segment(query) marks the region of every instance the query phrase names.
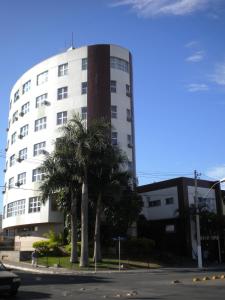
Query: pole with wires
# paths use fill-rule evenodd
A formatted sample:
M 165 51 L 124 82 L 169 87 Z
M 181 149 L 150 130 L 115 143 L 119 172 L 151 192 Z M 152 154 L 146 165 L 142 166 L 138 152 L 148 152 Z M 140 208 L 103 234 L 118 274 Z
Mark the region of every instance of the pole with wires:
M 197 246 L 197 250 L 198 268 L 202 269 L 202 256 L 201 241 L 200 224 L 199 212 L 198 197 L 198 189 L 197 180 L 200 175 L 195 169 L 194 173 L 195 185 L 195 192 L 194 196 L 195 200 L 196 216 L 196 234 Z

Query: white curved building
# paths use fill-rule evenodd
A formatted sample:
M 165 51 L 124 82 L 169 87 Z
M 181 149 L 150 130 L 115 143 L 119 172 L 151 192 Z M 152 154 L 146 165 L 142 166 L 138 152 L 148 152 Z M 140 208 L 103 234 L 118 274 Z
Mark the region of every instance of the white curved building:
M 132 59 L 129 51 L 116 45 L 93 45 L 75 49 L 71 48 L 65 52 L 43 61 L 32 68 L 20 77 L 13 87 L 10 98 L 10 108 L 8 122 L 8 138 L 6 152 L 5 186 L 3 205 L 3 227 L 7 235 L 17 236 L 17 241 L 24 239 L 30 240 L 40 237 L 51 228 L 57 231 L 62 229 L 63 219 L 61 213 L 57 211 L 55 205 L 49 201 L 44 205 L 40 203 L 38 190 L 42 175 L 39 166 L 44 157 L 43 153 L 52 151 L 54 147 L 54 141 L 60 134 L 58 128 L 70 118 L 73 112 L 81 113 L 82 118 L 87 118 L 87 124 L 93 119 L 100 117 L 106 117 L 113 124 L 112 137 L 112 144 L 117 144 L 126 152 L 129 160 L 129 166 L 132 170 L 135 177 L 134 117 L 132 91 Z

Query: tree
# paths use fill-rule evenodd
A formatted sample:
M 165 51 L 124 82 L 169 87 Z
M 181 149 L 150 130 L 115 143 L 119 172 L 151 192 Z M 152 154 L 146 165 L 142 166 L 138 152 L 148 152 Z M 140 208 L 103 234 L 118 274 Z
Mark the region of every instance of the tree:
M 73 264 L 78 261 L 77 248 L 77 200 L 79 196 L 80 190 L 80 184 L 77 178 L 78 170 L 77 162 L 74 158 L 69 144 L 64 143 L 64 139 L 63 137 L 55 141 L 55 150 L 52 154 L 47 156 L 42 165 L 45 172 L 45 178 L 40 187 L 42 194 L 42 198 L 43 202 L 50 198 L 53 202 L 55 199 L 58 205 L 65 213 L 70 215 L 71 221 L 71 255 L 70 260 Z
M 88 266 L 88 170 L 93 166 L 93 162 L 95 159 L 95 155 L 92 153 L 97 153 L 103 151 L 107 145 L 107 141 L 109 140 L 109 124 L 104 121 L 104 119 L 94 121 L 87 127 L 85 122 L 82 121 L 78 115 L 74 115 L 70 121 L 62 128 L 63 133 L 64 143 L 69 145 L 72 150 L 79 169 L 78 175 L 79 181 L 82 185 L 81 200 L 81 249 L 80 266 L 84 267 Z
M 107 146 L 101 151 L 96 152 L 92 154 L 94 163 L 89 173 L 92 192 L 93 196 L 95 200 L 96 214 L 95 219 L 94 242 L 94 261 L 101 262 L 101 243 L 100 234 L 101 224 L 102 212 L 105 206 L 105 200 L 108 196 L 113 194 L 117 185 L 117 191 L 120 185 L 119 176 L 120 170 L 127 161 L 126 157 L 117 147 L 113 147 L 108 140 Z

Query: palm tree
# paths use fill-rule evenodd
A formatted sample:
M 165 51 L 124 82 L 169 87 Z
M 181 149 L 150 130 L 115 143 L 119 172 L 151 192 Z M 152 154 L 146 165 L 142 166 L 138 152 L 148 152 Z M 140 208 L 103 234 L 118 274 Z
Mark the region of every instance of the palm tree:
M 50 198 L 55 198 L 59 207 L 66 213 L 70 215 L 71 225 L 71 255 L 70 260 L 73 264 L 78 261 L 77 246 L 77 201 L 79 194 L 80 190 L 80 186 L 79 182 L 77 178 L 77 172 L 78 170 L 76 161 L 71 154 L 72 154 L 71 150 L 68 144 L 65 144 L 63 137 L 61 139 L 56 141 L 55 150 L 52 155 L 47 156 L 45 160 L 42 165 L 45 171 L 45 178 L 40 187 L 40 189 L 42 192 L 42 198 L 43 202 Z
M 82 184 L 81 201 L 81 249 L 80 266 L 84 267 L 88 266 L 89 259 L 88 252 L 88 170 L 93 166 L 93 162 L 95 158 L 93 153 L 97 153 L 103 151 L 106 147 L 108 143 L 109 137 L 108 133 L 109 129 L 109 124 L 103 120 L 94 121 L 87 127 L 85 122 L 82 121 L 78 115 L 74 115 L 70 121 L 62 128 L 63 134 L 64 143 L 70 145 L 77 163 L 79 171 L 78 175 L 80 183 Z
M 117 195 L 120 185 L 120 179 L 119 175 L 123 166 L 123 164 L 127 162 L 126 156 L 121 152 L 119 148 L 113 146 L 108 141 L 107 147 L 100 151 L 96 153 L 91 153 L 94 157 L 94 164 L 90 171 L 91 184 L 93 192 L 95 196 L 96 200 L 96 213 L 95 220 L 94 243 L 94 261 L 98 262 L 101 261 L 101 254 L 100 233 L 102 213 L 104 208 L 104 201 L 109 195 L 112 196 L 116 188 Z

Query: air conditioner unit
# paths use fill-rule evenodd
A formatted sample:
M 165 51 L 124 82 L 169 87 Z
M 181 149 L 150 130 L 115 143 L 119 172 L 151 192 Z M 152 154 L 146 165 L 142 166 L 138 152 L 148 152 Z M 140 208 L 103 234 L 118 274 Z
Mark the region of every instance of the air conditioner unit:
M 16 182 L 15 185 L 16 186 L 18 187 L 22 184 L 20 182 Z
M 127 121 L 131 122 L 132 119 L 131 116 L 127 116 Z
M 19 157 L 19 158 L 16 159 L 16 161 L 20 163 L 21 161 L 22 163 L 23 159 Z
M 18 134 L 18 138 L 21 139 L 24 137 L 21 133 L 19 136 Z
M 22 118 L 24 116 L 24 112 L 21 111 L 19 114 Z
M 131 97 L 131 93 L 130 92 L 126 92 L 126 96 Z
M 43 104 L 47 106 L 51 103 L 50 102 L 46 100 L 42 103 L 45 103 Z
M 18 121 L 18 117 L 14 117 L 14 121 Z
M 128 147 L 131 148 L 133 147 L 133 144 L 132 143 L 128 143 Z

